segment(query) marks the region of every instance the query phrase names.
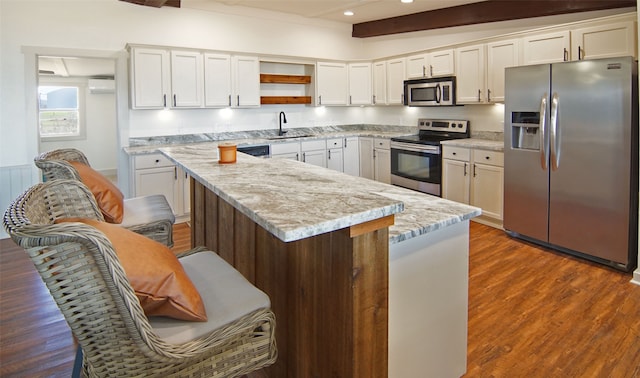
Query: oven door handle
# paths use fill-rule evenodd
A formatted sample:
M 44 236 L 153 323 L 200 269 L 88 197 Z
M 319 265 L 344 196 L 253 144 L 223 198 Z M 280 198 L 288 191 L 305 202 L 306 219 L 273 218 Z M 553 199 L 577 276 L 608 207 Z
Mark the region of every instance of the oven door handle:
M 405 150 L 410 151 L 423 153 L 440 154 L 440 150 L 439 146 L 425 145 L 421 145 L 406 143 L 396 142 L 392 142 L 390 146 L 391 149 L 401 150 Z

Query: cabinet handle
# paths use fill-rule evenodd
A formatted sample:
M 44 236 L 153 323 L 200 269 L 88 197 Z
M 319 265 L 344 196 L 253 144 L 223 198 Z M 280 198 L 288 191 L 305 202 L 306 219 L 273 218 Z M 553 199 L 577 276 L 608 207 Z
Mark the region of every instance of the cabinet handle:
M 474 164 L 473 167 L 473 177 L 476 177 L 476 164 Z
M 321 105 L 322 103 L 321 98 L 321 94 L 319 97 L 318 104 Z
M 430 65 L 430 76 L 433 76 L 433 67 L 434 66 Z
M 423 73 L 422 75 L 423 77 L 426 76 L 426 68 L 423 64 L 422 71 L 423 69 Z
M 331 150 L 328 150 L 328 158 L 330 161 L 331 157 Z
M 178 176 L 177 178 L 177 168 L 178 167 L 174 166 L 174 180 L 177 180 Z
M 344 138 L 344 148 L 347 148 L 347 138 Z
M 481 91 L 479 88 L 478 93 L 478 102 L 481 102 Z
M 372 102 L 375 106 L 376 102 L 376 97 L 374 94 L 372 97 Z
M 166 94 L 164 94 L 163 97 L 163 107 L 165 108 L 167 107 L 166 100 Z
M 582 51 L 581 46 L 578 46 L 578 60 L 582 60 Z
M 239 95 L 237 95 L 237 106 L 240 106 L 240 102 Z
M 563 54 L 563 61 L 568 61 L 568 51 L 565 47 L 564 49 Z
M 374 148 L 373 153 L 373 157 L 375 160 L 376 156 L 376 151 Z
M 173 106 L 176 107 L 177 105 L 177 96 L 175 93 L 173 96 Z
M 487 90 L 488 94 L 488 102 L 492 101 L 491 100 L 491 90 L 489 89 Z
M 350 94 L 349 99 L 349 104 L 352 105 L 352 97 Z
M 467 164 L 465 161 L 464 165 L 464 169 L 463 174 L 465 176 L 467 176 Z
M 299 153 L 296 153 L 296 161 L 297 161 L 301 160 L 299 158 Z
M 231 93 L 228 97 L 228 105 L 231 106 L 232 106 Z
M 302 162 L 306 162 L 306 152 L 303 152 L 302 155 Z

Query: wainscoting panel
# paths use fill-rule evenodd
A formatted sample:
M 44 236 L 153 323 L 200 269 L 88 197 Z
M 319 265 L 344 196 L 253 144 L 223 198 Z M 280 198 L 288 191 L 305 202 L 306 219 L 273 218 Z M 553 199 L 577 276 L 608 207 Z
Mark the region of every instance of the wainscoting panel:
M 3 216 L 10 203 L 18 196 L 31 186 L 38 182 L 39 182 L 39 170 L 32 164 L 28 165 L 23 165 L 0 167 L 0 217 Z M 4 230 L 4 227 L 0 227 L 0 240 L 9 237 Z

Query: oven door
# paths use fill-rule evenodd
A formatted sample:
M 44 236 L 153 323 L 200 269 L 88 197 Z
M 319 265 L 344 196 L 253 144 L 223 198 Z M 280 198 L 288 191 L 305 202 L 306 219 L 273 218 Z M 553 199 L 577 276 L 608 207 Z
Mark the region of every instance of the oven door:
M 391 141 L 391 183 L 400 186 L 439 196 L 441 195 L 441 161 L 440 146 L 426 145 L 397 142 Z

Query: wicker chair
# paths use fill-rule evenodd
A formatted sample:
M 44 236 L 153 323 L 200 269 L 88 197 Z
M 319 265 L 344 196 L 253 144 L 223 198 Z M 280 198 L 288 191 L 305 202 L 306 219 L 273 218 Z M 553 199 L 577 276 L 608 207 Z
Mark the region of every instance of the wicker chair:
M 253 286 L 228 264 L 214 253 L 200 249 L 192 250 L 178 257 L 203 298 L 209 320 L 205 322 L 191 322 L 159 317 L 146 317 L 109 240 L 98 230 L 85 224 L 76 222 L 53 224 L 56 219 L 67 217 L 79 217 L 101 219 L 99 210 L 89 190 L 80 182 L 73 180 L 53 180 L 33 186 L 13 202 L 4 215 L 4 227 L 15 242 L 25 249 L 62 312 L 82 350 L 82 374 L 91 377 L 132 376 L 229 377 L 241 376 L 274 363 L 277 355 L 274 338 L 275 318 L 269 307 L 269 298 Z M 211 329 L 223 311 L 225 319 L 235 319 Z M 247 300 L 255 304 L 256 298 L 267 305 L 260 307 L 241 305 Z M 234 306 L 225 305 L 225 295 L 228 301 Z M 214 264 L 202 264 L 212 260 Z
M 124 214 L 121 226 L 169 246 L 173 246 L 172 226 L 175 222 L 175 216 L 166 198 L 161 194 L 124 199 Z M 70 179 L 81 180 L 76 168 L 66 162 L 77 161 L 89 166 L 87 158 L 81 151 L 71 148 L 59 149 L 43 153 L 34 159 L 35 165 L 41 169 L 46 180 L 59 179 Z

